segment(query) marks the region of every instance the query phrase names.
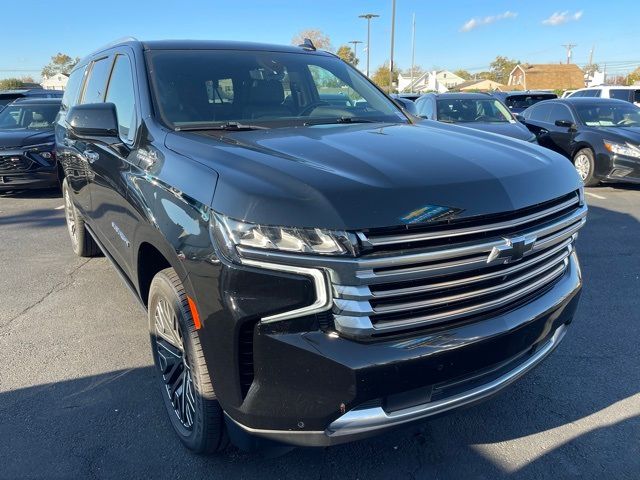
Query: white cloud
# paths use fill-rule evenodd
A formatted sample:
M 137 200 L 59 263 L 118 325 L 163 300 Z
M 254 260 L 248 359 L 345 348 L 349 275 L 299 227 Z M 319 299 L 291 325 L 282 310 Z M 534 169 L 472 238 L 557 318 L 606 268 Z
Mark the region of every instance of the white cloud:
M 581 19 L 583 15 L 583 11 L 581 10 L 574 13 L 570 13 L 569 11 L 559 12 L 555 12 L 548 18 L 542 21 L 543 24 L 551 26 L 556 26 L 567 23 L 573 21 L 577 21 Z
M 484 25 L 488 25 L 500 20 L 507 19 L 515 18 L 519 14 L 509 11 L 507 11 L 501 14 L 483 17 L 473 18 L 469 20 L 461 27 L 460 31 L 467 32 Z

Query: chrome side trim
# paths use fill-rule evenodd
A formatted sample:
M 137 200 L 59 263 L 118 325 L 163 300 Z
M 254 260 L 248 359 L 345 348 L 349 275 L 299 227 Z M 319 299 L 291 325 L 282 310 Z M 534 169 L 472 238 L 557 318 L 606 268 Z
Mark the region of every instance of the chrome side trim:
M 321 312 L 330 309 L 332 304 L 332 298 L 330 290 L 323 271 L 319 269 L 301 267 L 290 265 L 278 264 L 253 260 L 242 258 L 241 263 L 248 266 L 302 275 L 310 277 L 314 283 L 316 298 L 312 304 L 301 308 L 261 318 L 262 323 L 269 323 Z
M 513 220 L 506 221 L 479 226 L 443 231 L 422 233 L 369 237 L 363 234 L 363 240 L 372 246 L 381 246 L 408 242 L 430 240 L 482 233 L 507 228 L 517 227 L 549 216 L 575 205 L 579 205 L 579 198 L 576 194 L 573 198 L 568 200 L 563 203 L 536 213 Z
M 438 414 L 478 401 L 495 393 L 512 383 L 534 367 L 550 354 L 561 342 L 566 332 L 567 326 L 561 325 L 554 333 L 551 339 L 522 364 L 498 378 L 490 382 L 454 396 L 390 413 L 385 412 L 381 407 L 376 407 L 359 410 L 352 410 L 344 414 L 329 425 L 326 434 L 330 436 L 350 436 L 398 425 Z

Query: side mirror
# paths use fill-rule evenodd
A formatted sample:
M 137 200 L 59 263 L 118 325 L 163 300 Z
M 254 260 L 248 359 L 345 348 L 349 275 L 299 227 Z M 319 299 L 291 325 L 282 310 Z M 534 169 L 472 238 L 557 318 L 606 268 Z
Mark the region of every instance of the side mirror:
M 575 123 L 571 121 L 565 120 L 556 120 L 555 123 L 556 126 L 570 129 L 571 130 L 575 129 L 576 127 Z
M 518 113 L 517 113 L 513 115 L 517 121 L 521 123 L 526 124 L 526 118 L 522 115 Z
M 413 115 L 417 115 L 417 111 L 416 106 L 414 102 L 410 100 L 402 98 L 394 98 L 393 100 L 402 108 Z
M 82 140 L 91 140 L 98 139 L 109 144 L 122 142 L 119 138 L 116 108 L 113 103 L 94 103 L 92 104 L 84 104 L 75 106 L 70 109 L 66 117 L 66 121 L 69 126 L 69 137 Z

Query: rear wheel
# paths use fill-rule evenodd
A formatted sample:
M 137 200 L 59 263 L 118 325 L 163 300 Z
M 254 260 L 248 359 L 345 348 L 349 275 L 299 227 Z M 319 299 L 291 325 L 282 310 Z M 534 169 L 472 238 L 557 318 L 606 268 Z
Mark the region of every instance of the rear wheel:
M 593 151 L 588 148 L 583 148 L 575 154 L 573 162 L 577 172 L 585 186 L 595 186 L 599 184 L 599 179 L 594 178 L 595 162 Z
M 66 177 L 62 182 L 62 190 L 64 201 L 65 216 L 68 232 L 71 240 L 74 253 L 81 257 L 92 257 L 101 254 L 100 249 L 85 227 L 84 221 L 73 203 L 70 190 Z
M 204 358 L 197 331 L 195 327 L 184 288 L 175 270 L 168 268 L 158 273 L 151 283 L 148 306 L 149 323 L 155 364 L 158 369 L 162 395 L 172 426 L 184 445 L 195 452 L 204 453 L 222 450 L 227 444 L 222 408 L 216 398 Z

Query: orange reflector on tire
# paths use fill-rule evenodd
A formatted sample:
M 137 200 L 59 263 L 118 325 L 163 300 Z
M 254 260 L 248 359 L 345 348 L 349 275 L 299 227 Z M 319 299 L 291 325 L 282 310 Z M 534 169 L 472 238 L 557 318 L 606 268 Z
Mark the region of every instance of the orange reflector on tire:
M 191 297 L 187 296 L 188 303 L 193 320 L 196 330 L 200 329 L 201 328 L 201 324 L 198 312 L 196 306 L 195 302 L 193 301 Z

